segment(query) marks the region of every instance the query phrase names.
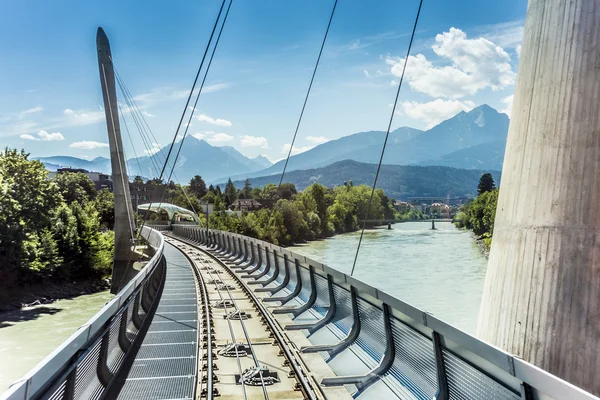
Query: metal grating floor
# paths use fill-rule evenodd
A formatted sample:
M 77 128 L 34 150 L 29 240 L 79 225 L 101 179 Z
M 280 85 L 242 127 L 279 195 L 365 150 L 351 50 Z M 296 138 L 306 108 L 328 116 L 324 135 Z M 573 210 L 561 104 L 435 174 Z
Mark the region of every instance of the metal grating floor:
M 167 262 L 166 282 L 157 310 L 118 398 L 123 399 L 161 400 L 172 399 L 193 399 L 196 379 L 197 363 L 198 335 L 197 329 L 198 323 L 197 300 L 194 274 L 188 261 L 182 253 L 169 244 L 165 243 L 165 255 Z

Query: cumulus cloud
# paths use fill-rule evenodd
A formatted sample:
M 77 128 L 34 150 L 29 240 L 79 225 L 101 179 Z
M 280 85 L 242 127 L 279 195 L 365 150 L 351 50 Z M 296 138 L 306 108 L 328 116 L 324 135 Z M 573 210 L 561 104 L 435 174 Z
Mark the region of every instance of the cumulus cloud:
M 315 146 L 305 146 L 299 147 L 294 145 L 292 150 L 291 155 L 295 155 L 304 152 L 313 148 Z M 290 150 L 291 144 L 287 143 L 283 145 L 282 149 L 282 153 L 286 154 L 287 155 Z
M 24 134 L 20 135 L 20 138 L 28 140 L 39 141 L 56 141 L 65 140 L 64 136 L 59 132 L 51 133 L 49 133 L 43 130 L 40 130 L 36 135 L 36 136 L 28 134 Z
M 225 133 L 219 133 L 212 131 L 208 131 L 204 132 L 198 132 L 191 135 L 199 140 L 204 140 L 212 145 L 218 145 L 232 141 L 234 137 Z
M 426 122 L 426 128 L 428 129 L 449 118 L 455 115 L 461 111 L 468 111 L 474 108 L 475 104 L 471 101 L 447 100 L 437 99 L 428 103 L 408 102 L 404 102 L 400 103 L 400 112 L 404 114 L 410 118 L 420 120 Z
M 511 117 L 511 113 L 513 102 L 514 95 L 511 95 L 501 99 L 501 102 L 505 104 L 505 106 L 500 112 L 507 114 L 510 118 Z
M 452 65 L 440 66 L 435 65 L 422 54 L 414 56 L 409 56 L 405 77 L 412 90 L 427 94 L 433 97 L 460 98 L 474 94 L 484 88 L 499 90 L 514 84 L 516 75 L 510 64 L 510 57 L 504 49 L 484 38 L 468 39 L 466 33 L 456 28 L 452 28 L 448 31 L 436 36 L 436 41 L 432 48 L 435 54 L 444 60 L 448 61 Z M 405 59 L 388 57 L 385 62 L 391 66 L 391 72 L 395 76 L 400 78 Z
M 240 143 L 242 147 L 258 147 L 266 149 L 270 148 L 269 147 L 267 139 L 264 137 L 258 137 L 252 136 L 244 135 L 240 137 Z
M 316 145 L 324 143 L 330 140 L 329 138 L 322 136 L 308 136 L 306 139 L 311 142 L 316 144 Z
M 205 114 L 201 114 L 196 117 L 196 119 L 202 122 L 206 122 L 215 125 L 227 127 L 232 126 L 232 122 L 224 119 L 215 119 Z
M 68 123 L 71 125 L 79 126 L 93 124 L 103 121 L 105 119 L 105 115 L 104 111 L 93 111 L 83 110 L 75 111 L 71 109 L 66 109 L 62 112 L 66 118 Z
M 82 141 L 78 142 L 75 142 L 69 145 L 70 148 L 75 148 L 79 149 L 88 150 L 99 148 L 104 148 L 109 147 L 109 144 L 95 141 Z

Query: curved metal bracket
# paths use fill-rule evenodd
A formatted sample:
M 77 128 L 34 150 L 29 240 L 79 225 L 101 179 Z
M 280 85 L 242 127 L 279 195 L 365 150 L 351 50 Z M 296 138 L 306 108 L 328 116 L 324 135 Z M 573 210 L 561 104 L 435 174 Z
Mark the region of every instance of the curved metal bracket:
M 302 286 L 302 282 L 300 274 L 300 266 L 299 261 L 295 258 L 295 265 L 297 280 L 296 285 L 294 289 L 291 293 L 286 296 L 266 298 L 262 301 L 269 302 L 280 301 L 282 306 L 295 297 L 300 293 Z
M 261 283 L 257 280 L 264 276 L 270 271 L 271 267 L 271 263 L 267 249 L 265 249 L 266 258 L 266 262 L 265 269 L 254 277 L 255 280 L 253 281 L 248 282 L 248 284 L 257 284 Z
M 324 378 L 320 383 L 324 386 L 336 386 L 350 384 L 355 384 L 357 387 L 357 392 L 352 396 L 355 397 L 379 379 L 390 369 L 393 364 L 395 356 L 395 345 L 392 332 L 389 307 L 387 304 L 383 304 L 384 321 L 386 340 L 386 350 L 378 366 L 365 375 L 361 376 L 348 376 Z
M 311 335 L 318 330 L 329 323 L 334 319 L 337 309 L 334 292 L 333 285 L 333 277 L 328 274 L 327 276 L 328 284 L 329 300 L 330 304 L 327 312 L 325 316 L 321 319 L 313 323 L 299 324 L 293 324 L 285 326 L 285 330 L 298 330 L 309 329 L 309 335 Z
M 293 314 L 294 318 L 306 311 L 310 309 L 316 302 L 317 296 L 316 284 L 314 276 L 314 268 L 311 264 L 309 267 L 310 287 L 310 295 L 306 302 L 300 306 L 296 307 L 281 308 L 275 309 L 272 312 L 275 314 L 280 314 L 289 313 Z
M 262 252 L 259 246 L 257 244 L 258 261 L 257 261 L 255 266 L 247 270 L 246 269 L 242 270 L 248 275 L 243 275 L 240 277 L 245 278 L 251 278 L 250 274 L 254 273 L 256 271 L 261 267 L 263 262 L 262 257 Z M 267 251 L 265 248 L 265 252 Z
M 281 284 L 273 288 L 260 288 L 256 290 L 259 291 L 269 292 L 273 294 L 281 290 L 287 286 L 289 282 L 290 278 L 289 262 L 286 254 L 284 254 L 284 263 L 285 275 L 283 279 Z M 262 300 L 265 301 L 274 301 L 272 300 L 268 300 L 271 298 L 266 298 Z
M 274 264 L 275 269 L 273 275 L 269 278 L 264 281 L 256 281 L 255 284 L 260 284 L 264 287 L 258 288 L 254 290 L 257 292 L 266 292 L 270 290 L 270 289 L 263 286 L 265 286 L 275 281 L 278 276 L 280 272 L 279 260 L 278 259 L 277 252 L 273 250 Z

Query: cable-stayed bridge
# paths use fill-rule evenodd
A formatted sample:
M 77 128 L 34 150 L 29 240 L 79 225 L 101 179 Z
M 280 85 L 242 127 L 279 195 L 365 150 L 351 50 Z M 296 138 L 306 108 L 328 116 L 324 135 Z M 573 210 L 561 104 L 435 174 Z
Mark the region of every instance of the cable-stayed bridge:
M 145 146 L 155 137 L 114 66 L 107 37 L 100 28 L 97 39 L 99 68 L 105 107 L 115 193 L 115 259 L 112 283 L 116 296 L 87 323 L 0 398 L 4 399 L 215 399 L 467 399 L 597 399 L 600 392 L 600 318 L 597 311 L 600 300 L 600 241 L 600 144 L 597 88 L 600 81 L 600 10 L 594 0 L 531 0 L 526 25 L 492 248 L 477 335 L 489 343 L 462 332 L 434 316 L 346 274 L 281 247 L 257 239 L 187 224 L 161 225 L 146 221 L 136 227 L 128 189 L 119 117 L 124 108 L 116 99 L 117 83 Z M 200 95 L 233 1 L 223 1 L 168 154 L 155 163 L 157 178 L 171 180 L 183 139 L 176 148 L 174 143 L 182 127 L 184 139 Z M 292 141 L 291 152 L 338 2 L 335 1 Z M 133 244 L 145 246 L 147 258 L 141 270 L 133 269 Z M 408 60 L 423 1 L 419 1 L 407 56 Z M 388 128 L 389 135 L 395 109 L 394 105 Z

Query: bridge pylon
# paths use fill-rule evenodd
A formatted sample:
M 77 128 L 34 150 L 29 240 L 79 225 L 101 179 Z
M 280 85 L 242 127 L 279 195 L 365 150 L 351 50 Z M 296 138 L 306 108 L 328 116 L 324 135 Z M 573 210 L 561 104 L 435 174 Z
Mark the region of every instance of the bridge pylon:
M 97 40 L 98 62 L 108 134 L 111 164 L 115 214 L 114 230 L 115 234 L 113 271 L 112 276 L 111 293 L 117 293 L 135 274 L 132 265 L 135 257 L 132 248 L 135 235 L 134 214 L 131 200 L 125 159 L 121 136 L 115 84 L 115 77 L 109 41 L 103 29 L 99 27 L 97 33 Z
M 596 395 L 600 395 L 600 216 L 600 7 L 597 0 L 529 0 L 507 143 L 490 256 L 479 318 L 477 335 L 484 340 L 518 356 Z

